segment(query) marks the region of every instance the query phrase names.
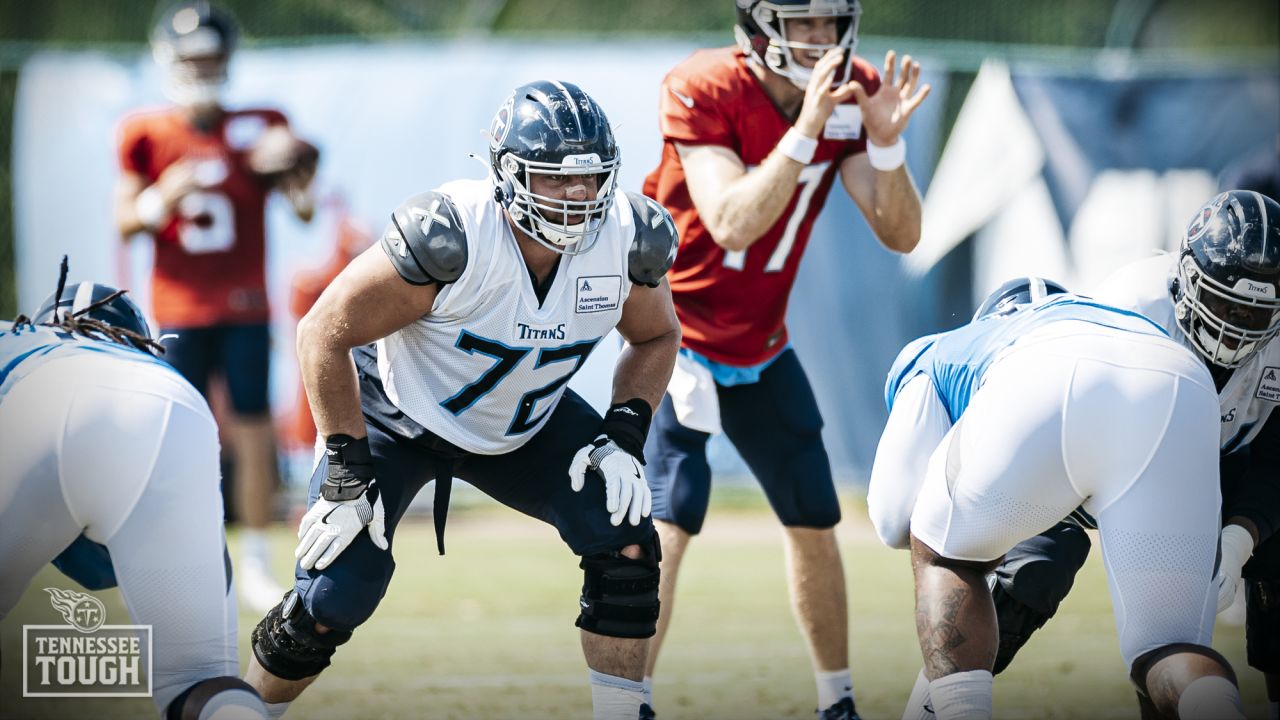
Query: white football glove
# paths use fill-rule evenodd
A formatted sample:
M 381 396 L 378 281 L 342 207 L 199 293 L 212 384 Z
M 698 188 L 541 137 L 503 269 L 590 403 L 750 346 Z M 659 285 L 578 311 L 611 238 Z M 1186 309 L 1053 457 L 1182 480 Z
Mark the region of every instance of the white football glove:
M 385 516 L 383 503 L 374 481 L 357 499 L 333 502 L 320 496 L 303 517 L 298 531 L 299 543 L 295 551 L 300 567 L 305 570 L 313 569 L 324 570 L 344 551 L 360 532 L 367 526 L 370 538 L 377 547 L 383 550 L 388 550 L 388 542 L 385 536 Z M 369 499 L 372 491 L 374 498 L 372 504 Z
M 568 468 L 572 489 L 576 492 L 581 491 L 585 484 L 585 477 L 588 469 L 597 471 L 605 481 L 606 509 L 611 515 L 611 524 L 618 527 L 625 516 L 631 525 L 639 525 L 642 518 L 650 515 L 652 499 L 642 466 L 636 458 L 622 449 L 604 434 L 577 452 Z
M 1222 530 L 1220 538 L 1220 559 L 1218 572 L 1212 581 L 1218 592 L 1217 612 L 1221 613 L 1233 604 L 1241 576 L 1243 566 L 1248 560 L 1252 553 L 1254 545 L 1252 537 L 1246 529 L 1238 525 L 1229 524 Z

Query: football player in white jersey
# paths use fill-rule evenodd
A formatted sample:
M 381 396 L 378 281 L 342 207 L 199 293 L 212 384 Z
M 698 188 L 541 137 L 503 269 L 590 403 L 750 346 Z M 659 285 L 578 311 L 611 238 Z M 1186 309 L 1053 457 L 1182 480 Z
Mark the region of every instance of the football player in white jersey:
M 1179 252 L 1158 255 L 1124 266 L 1103 282 L 1093 295 L 1106 303 L 1140 312 L 1165 328 L 1175 340 L 1196 351 L 1209 368 L 1219 394 L 1222 507 L 1221 558 L 1216 578 L 1219 611 L 1230 605 L 1242 576 L 1247 593 L 1246 627 L 1249 665 L 1265 673 L 1272 720 L 1280 719 L 1280 537 L 1280 414 L 1273 412 L 1280 400 L 1280 307 L 1280 204 L 1257 192 L 1233 191 L 1218 195 L 1199 209 L 1188 224 Z M 994 667 L 997 674 L 1005 669 L 1034 632 L 1053 616 L 1091 550 L 1086 528 L 1095 527 L 1088 513 L 1078 512 L 1064 522 L 1012 549 L 998 568 L 992 589 L 1000 627 L 1000 643 Z M 928 718 L 926 684 L 919 678 L 904 718 Z
M 256 692 L 240 679 L 236 641 L 237 611 L 223 535 L 217 429 L 205 400 L 174 369 L 151 354 L 158 350 L 141 310 L 117 289 L 87 281 L 65 286 L 65 259 L 59 288 L 31 319 L 21 316 L 0 333 L 0 563 L 0 619 L 9 614 L 36 573 L 51 560 L 67 575 L 93 590 L 119 585 L 133 622 L 152 626 L 152 698 L 165 718 L 266 718 L 266 709 Z
M 652 413 L 670 377 L 681 335 L 664 277 L 674 258 L 678 238 L 669 214 L 651 199 L 616 189 L 620 155 L 604 112 L 584 91 L 569 83 L 539 81 L 518 87 L 499 108 L 490 130 L 490 178 L 452 182 L 411 198 L 395 210 L 380 243 L 352 261 L 298 326 L 298 350 L 302 375 L 325 449 L 311 483 L 311 507 L 300 525 L 295 589 L 257 626 L 248 681 L 261 692 L 277 717 L 328 664 L 336 649 L 372 614 L 391 580 L 394 528 L 417 491 L 434 479 L 437 541 L 441 553 L 450 479 L 457 475 L 504 504 L 555 526 L 584 571 L 578 618 L 596 718 L 635 718 L 639 715 L 647 640 L 655 632 L 660 553 L 652 524 L 642 449 Z M 566 384 L 597 344 L 615 327 L 628 343 L 619 358 L 613 382 L 613 404 L 602 418 Z
M 1015 544 L 1049 528 L 1079 506 L 1098 518 L 1121 650 L 1133 682 L 1163 716 L 1182 718 L 1244 718 L 1230 664 L 1211 648 L 1216 593 L 1211 586 L 1217 542 L 1219 499 L 1216 444 L 1217 401 L 1211 376 L 1199 359 L 1145 316 L 1051 289 L 1038 278 L 1021 278 L 997 290 L 967 326 L 911 342 L 896 359 L 885 390 L 890 414 L 878 448 L 869 486 L 868 509 L 879 536 L 892 547 L 911 547 L 916 583 L 916 618 L 931 708 L 939 719 L 992 717 L 992 668 L 997 649 L 996 615 L 985 577 Z

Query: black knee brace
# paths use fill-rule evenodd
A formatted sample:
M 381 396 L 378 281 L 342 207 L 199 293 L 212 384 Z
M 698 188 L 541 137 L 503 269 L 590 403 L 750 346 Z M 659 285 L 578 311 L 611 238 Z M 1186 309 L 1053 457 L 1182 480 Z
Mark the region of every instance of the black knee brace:
M 1280 581 L 1255 579 L 1246 578 L 1246 635 L 1247 661 L 1250 666 L 1265 673 L 1280 673 Z
M 265 705 L 259 695 L 249 684 L 238 678 L 225 676 L 200 681 L 188 688 L 169 704 L 165 713 L 165 720 L 202 720 L 226 709 L 234 708 L 256 712 L 264 718 L 266 713 Z
M 574 625 L 590 632 L 611 637 L 640 639 L 652 637 L 655 633 L 659 610 L 658 598 L 660 549 L 655 531 L 643 548 L 645 556 L 638 560 L 630 559 L 617 551 L 584 556 L 579 566 L 584 570 L 584 583 L 580 600 L 580 613 Z
M 265 670 L 285 680 L 300 680 L 317 674 L 329 665 L 336 648 L 350 639 L 352 632 L 332 629 L 322 634 L 315 629 L 316 621 L 305 609 L 297 592 L 291 591 L 280 604 L 271 610 L 255 628 L 252 634 L 252 644 L 255 657 Z

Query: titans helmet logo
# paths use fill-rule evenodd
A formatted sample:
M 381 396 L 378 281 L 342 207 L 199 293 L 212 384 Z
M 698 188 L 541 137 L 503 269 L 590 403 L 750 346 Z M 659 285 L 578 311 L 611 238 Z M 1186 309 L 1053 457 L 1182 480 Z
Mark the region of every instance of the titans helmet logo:
M 514 101 L 515 97 L 513 93 L 506 100 L 496 113 L 489 131 L 491 147 L 496 148 L 502 146 L 511 128 Z

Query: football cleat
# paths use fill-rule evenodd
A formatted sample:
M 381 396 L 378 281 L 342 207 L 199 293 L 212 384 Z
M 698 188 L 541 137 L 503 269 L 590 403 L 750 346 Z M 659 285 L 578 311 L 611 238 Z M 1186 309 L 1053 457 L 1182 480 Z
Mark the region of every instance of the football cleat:
M 818 720 L 861 720 L 856 710 L 853 698 L 849 697 L 845 697 L 827 708 L 816 712 Z

